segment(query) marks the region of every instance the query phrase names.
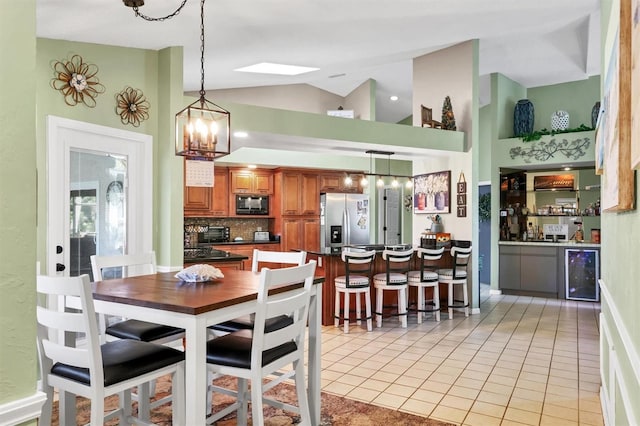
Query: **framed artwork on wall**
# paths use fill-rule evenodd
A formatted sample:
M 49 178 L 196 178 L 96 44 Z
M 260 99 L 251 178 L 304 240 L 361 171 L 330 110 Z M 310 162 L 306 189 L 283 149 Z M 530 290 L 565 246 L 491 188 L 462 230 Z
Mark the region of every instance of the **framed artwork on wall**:
M 451 197 L 451 171 L 441 171 L 438 172 L 419 175 L 414 178 L 414 194 L 413 198 L 414 206 L 414 213 L 419 214 L 450 213 L 451 205 L 450 199 Z

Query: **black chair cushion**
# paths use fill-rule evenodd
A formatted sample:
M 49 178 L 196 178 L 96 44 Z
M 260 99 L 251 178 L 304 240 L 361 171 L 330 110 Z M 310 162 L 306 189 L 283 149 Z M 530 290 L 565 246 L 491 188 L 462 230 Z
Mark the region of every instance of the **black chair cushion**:
M 240 368 L 251 369 L 252 330 L 240 330 L 211 340 L 207 342 L 207 362 L 212 364 L 223 365 Z M 284 344 L 268 350 L 264 351 L 262 357 L 262 366 L 267 365 L 281 357 L 297 350 L 297 346 L 295 342 L 288 342 Z
M 154 323 L 136 320 L 124 320 L 107 327 L 106 334 L 122 339 L 128 339 L 146 342 L 151 342 L 185 332 L 183 329 Z
M 239 317 L 232 320 L 210 326 L 209 329 L 230 333 L 242 330 L 252 330 L 254 326 L 254 322 L 248 314 L 247 316 Z M 289 316 L 285 315 L 281 315 L 273 318 L 268 318 L 265 323 L 265 332 L 271 332 L 293 324 L 293 319 Z
M 104 386 L 109 386 L 123 381 L 167 366 L 185 360 L 184 353 L 168 346 L 133 340 L 123 339 L 101 345 L 104 374 Z M 60 363 L 56 363 L 51 369 L 51 373 L 66 378 L 90 385 L 89 369 L 76 367 Z

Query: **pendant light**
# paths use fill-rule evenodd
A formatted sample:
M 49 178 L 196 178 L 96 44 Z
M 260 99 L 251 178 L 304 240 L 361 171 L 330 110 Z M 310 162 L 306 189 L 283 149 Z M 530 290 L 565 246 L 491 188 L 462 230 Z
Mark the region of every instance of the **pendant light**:
M 197 160 L 212 160 L 229 154 L 231 150 L 230 112 L 206 99 L 204 85 L 204 61 L 205 43 L 204 6 L 205 0 L 200 1 L 200 51 L 201 55 L 200 62 L 201 85 L 199 93 L 199 99 L 178 112 L 175 117 L 175 154 Z M 166 16 L 158 18 L 149 17 L 140 13 L 138 8 L 144 4 L 144 0 L 123 0 L 125 5 L 133 8 L 136 16 L 149 21 L 163 21 L 178 15 L 187 1 L 183 0 L 177 10 Z

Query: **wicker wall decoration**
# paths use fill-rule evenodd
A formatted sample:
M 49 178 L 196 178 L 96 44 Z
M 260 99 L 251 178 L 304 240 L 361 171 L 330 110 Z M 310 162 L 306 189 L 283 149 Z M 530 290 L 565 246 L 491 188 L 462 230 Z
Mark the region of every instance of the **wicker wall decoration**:
M 135 127 L 139 126 L 141 122 L 149 118 L 149 112 L 150 105 L 141 90 L 130 87 L 127 87 L 115 95 L 116 101 L 116 106 L 115 111 L 120 116 L 122 124 L 131 124 Z
M 105 87 L 99 81 L 97 77 L 98 67 L 94 64 L 89 64 L 84 62 L 81 56 L 77 55 L 73 55 L 70 60 L 56 61 L 53 65 L 55 77 L 51 81 L 51 87 L 61 92 L 67 105 L 74 106 L 81 103 L 91 108 L 95 107 L 97 95 L 105 92 Z

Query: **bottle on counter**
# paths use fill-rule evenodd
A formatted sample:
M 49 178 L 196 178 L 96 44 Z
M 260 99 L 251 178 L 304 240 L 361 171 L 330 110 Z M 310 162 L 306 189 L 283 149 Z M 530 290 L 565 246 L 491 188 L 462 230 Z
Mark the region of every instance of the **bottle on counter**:
M 528 223 L 527 234 L 527 239 L 529 240 L 533 240 L 536 236 L 535 232 L 534 234 L 534 229 L 531 221 Z
M 575 240 L 578 242 L 583 242 L 584 240 L 584 233 L 582 227 L 582 223 L 580 222 L 575 222 L 575 223 L 578 227 L 578 228 L 575 232 Z

